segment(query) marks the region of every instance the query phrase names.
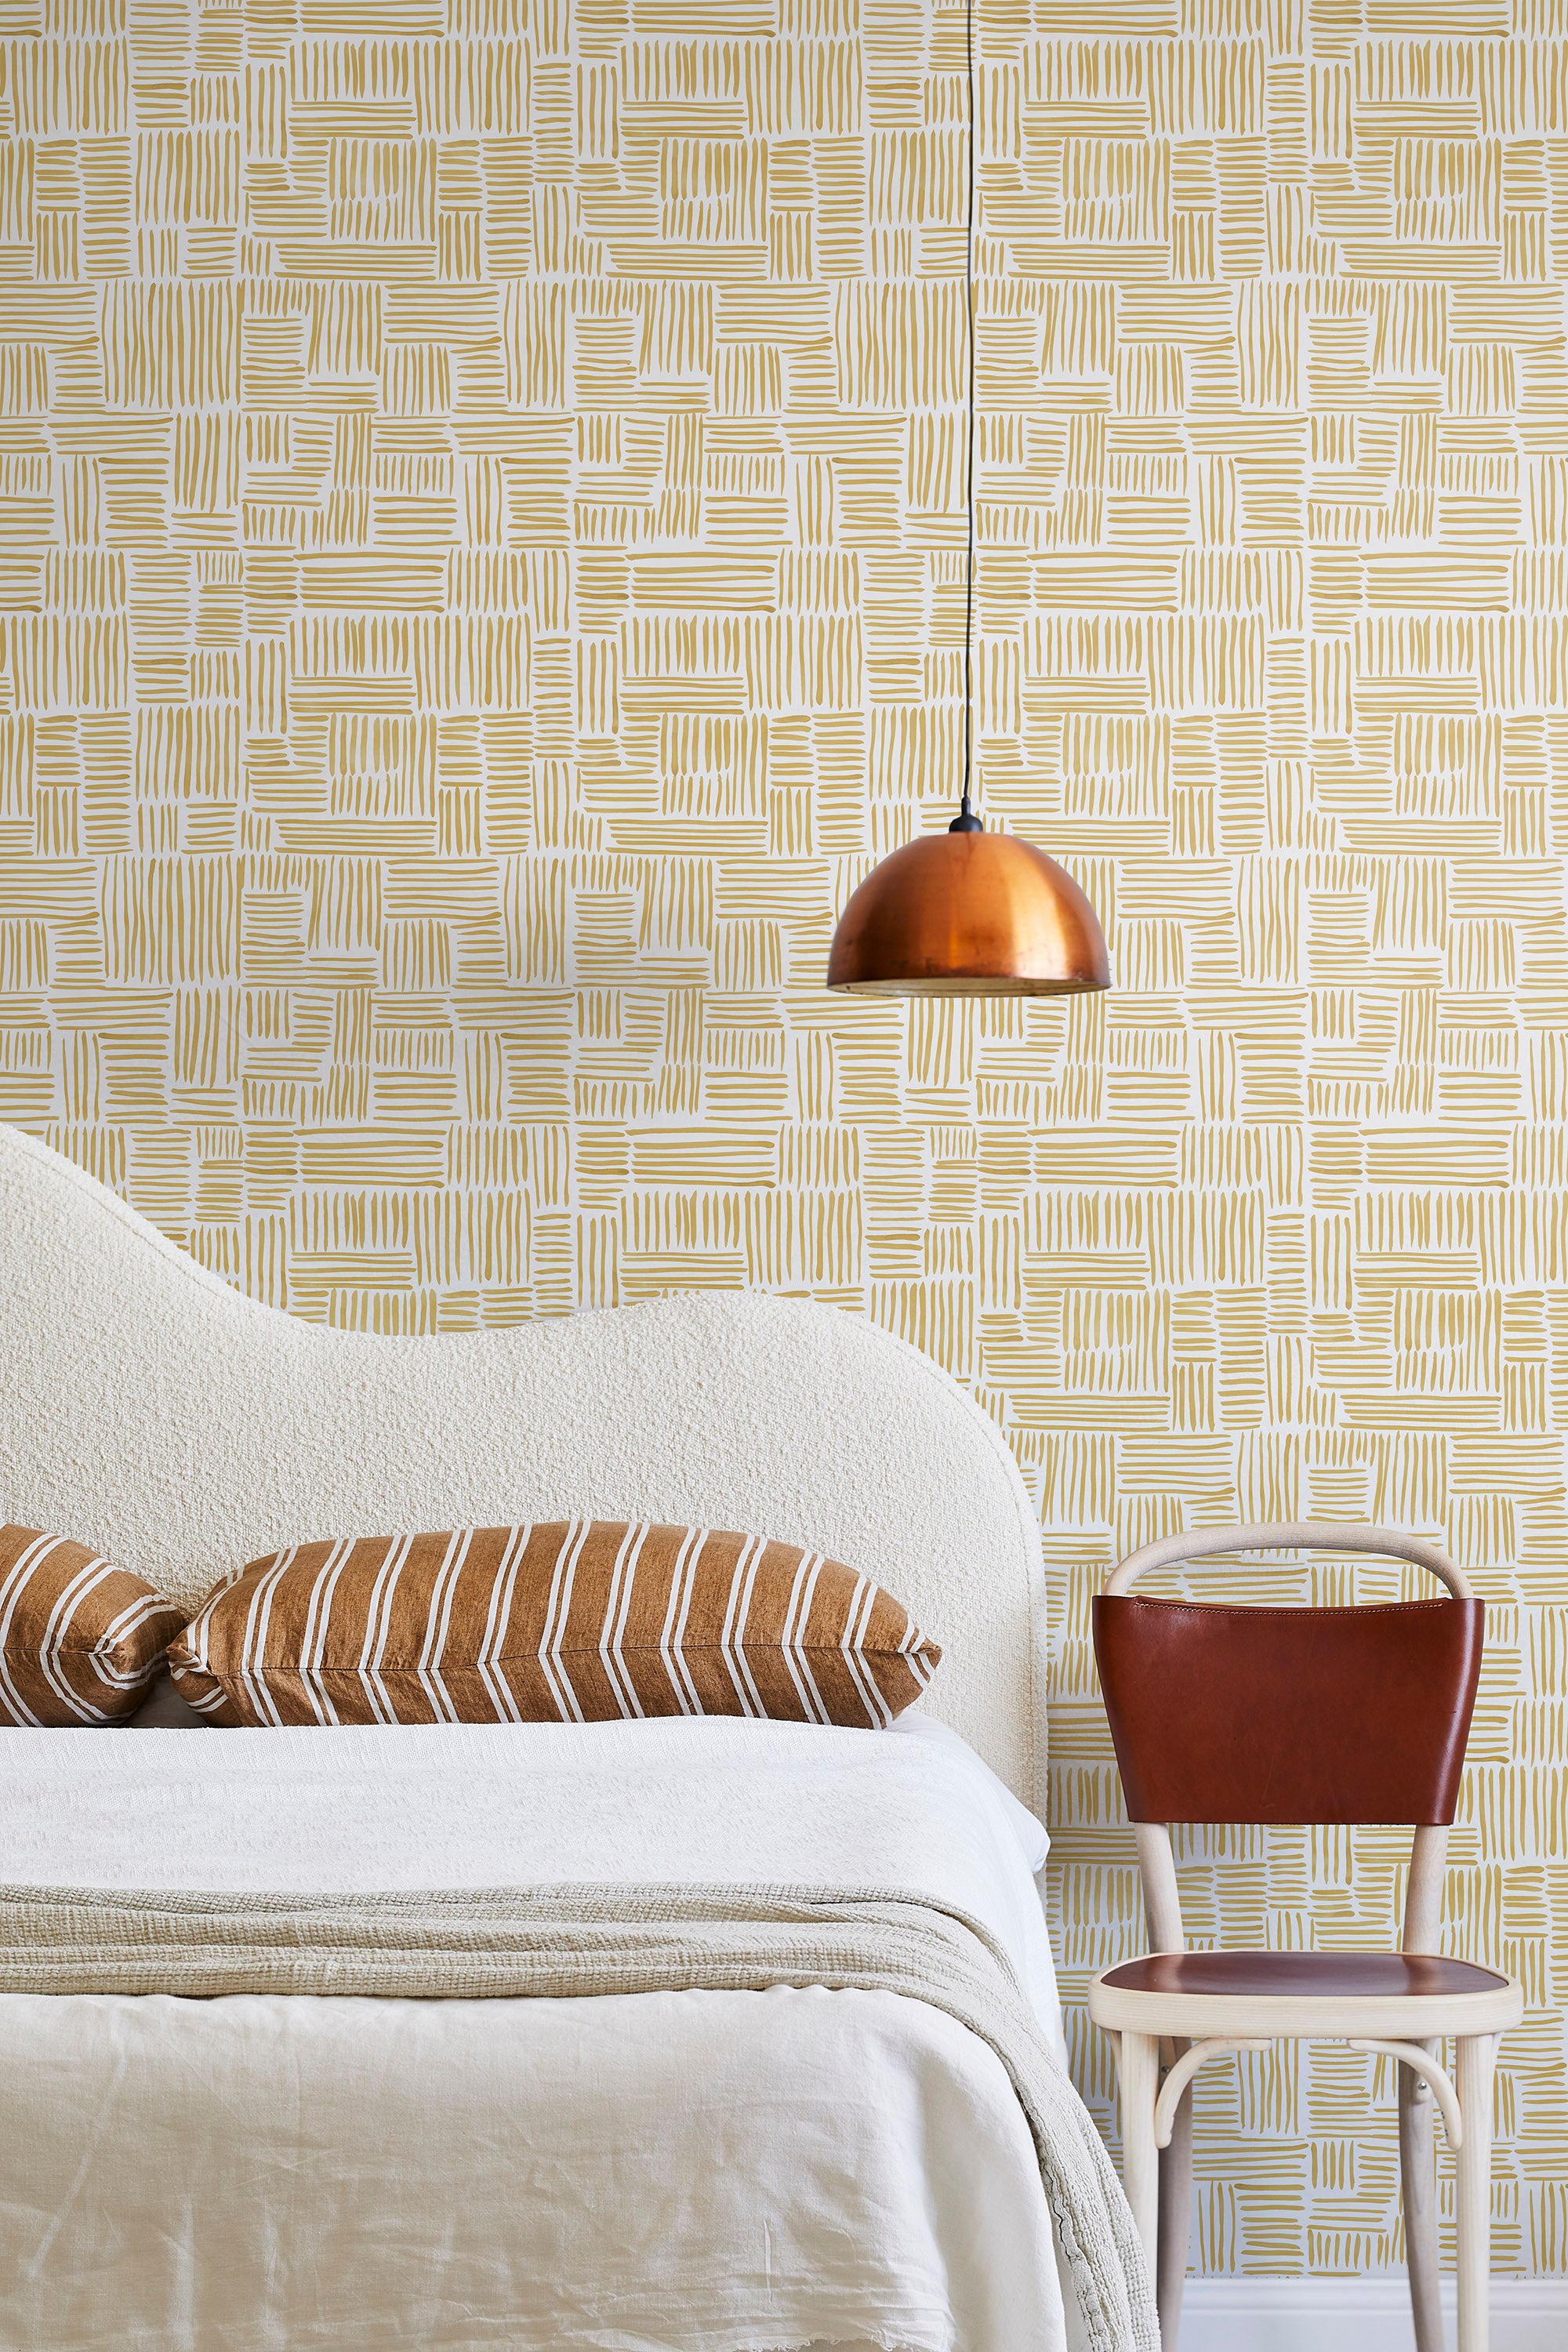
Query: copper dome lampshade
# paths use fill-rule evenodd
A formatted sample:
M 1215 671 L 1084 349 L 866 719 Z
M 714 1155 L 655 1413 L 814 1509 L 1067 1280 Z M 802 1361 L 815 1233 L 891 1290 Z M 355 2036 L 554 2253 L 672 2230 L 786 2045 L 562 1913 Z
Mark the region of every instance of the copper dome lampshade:
M 827 986 L 846 992 L 933 996 L 1066 993 L 1106 988 L 1110 981 L 1106 945 L 1091 903 L 1069 874 L 1053 858 L 1015 835 L 984 833 L 972 818 L 970 827 L 918 837 L 883 859 L 850 898 L 836 930 L 829 957 Z
M 849 993 L 921 996 L 1039 995 L 1100 990 L 1110 985 L 1109 958 L 1100 922 L 1087 895 L 1060 864 L 1033 845 L 1007 834 L 987 834 L 972 810 L 975 392 L 974 223 L 975 219 L 973 5 L 970 0 L 965 13 L 968 87 L 966 300 L 968 364 L 965 460 L 966 553 L 964 616 L 963 769 L 959 814 L 945 833 L 920 835 L 883 858 L 850 897 L 834 933 L 826 977 L 827 988 Z

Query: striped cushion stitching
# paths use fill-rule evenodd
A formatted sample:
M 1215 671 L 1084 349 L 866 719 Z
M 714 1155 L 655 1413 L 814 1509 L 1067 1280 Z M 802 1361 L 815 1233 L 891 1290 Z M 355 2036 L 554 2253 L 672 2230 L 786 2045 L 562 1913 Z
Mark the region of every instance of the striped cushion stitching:
M 100 1720 L 100 1712 L 73 1689 L 64 1667 L 68 1650 L 63 1639 L 81 1605 L 109 1570 L 108 1562 L 94 1554 L 70 1575 L 56 1598 L 47 1621 L 38 1663 L 47 1685 L 65 1707 L 80 1722 Z M 39 1566 L 50 1553 L 64 1547 L 67 1539 L 58 1538 L 39 1557 Z
M 147 1593 L 128 1603 L 92 1644 L 77 1654 L 91 1661 L 95 1671 L 108 1686 L 118 1691 L 132 1691 L 145 1685 L 155 1673 L 161 1658 L 155 1654 L 143 1665 L 133 1667 L 119 1664 L 118 1655 L 137 1631 L 163 1614 L 180 1622 L 182 1612 L 155 1593 Z
M 574 1520 L 569 1524 L 553 1569 L 543 1635 L 540 1647 L 540 1664 L 549 1682 L 563 1720 L 581 1722 L 585 1719 L 572 1679 L 560 1669 L 576 1567 L 593 1523 Z
M 623 1646 L 626 1622 L 635 1588 L 637 1567 L 649 1527 L 644 1522 L 629 1527 L 614 1562 L 598 1654 L 623 1718 L 641 1718 L 644 1712 L 624 1655 Z
M 386 1645 L 391 1635 L 397 1585 L 416 1538 L 406 1533 L 390 1543 L 373 1585 L 359 1675 L 376 1719 L 395 1724 L 398 1719 L 395 1705 L 387 1691 L 383 1670 Z
M 710 1531 L 705 1528 L 688 1531 L 678 1555 L 659 1651 L 672 1688 L 685 1715 L 700 1715 L 700 1698 L 685 1656 L 684 1637 L 696 1586 L 698 1564 Z
M 308 1692 L 310 1688 L 310 1675 L 321 1662 L 321 1649 L 329 1632 L 331 1603 L 339 1580 L 353 1549 L 353 1542 L 339 1541 L 329 1553 L 312 1582 L 300 1644 L 301 1677 Z M 311 1698 L 319 1719 L 338 1723 L 342 1720 L 328 1693 L 322 1689 L 320 1706 Z
M 532 1522 L 510 1528 L 491 1592 L 484 1633 L 479 1643 L 476 1663 L 479 1675 L 500 1720 L 521 1721 L 524 1718 L 501 1666 L 506 1661 L 503 1645 L 515 1599 L 517 1583 L 532 1530 Z
M 58 1539 L 40 1534 L 21 1552 L 0 1586 L 0 1605 L 5 1612 L 0 1617 L 0 1687 L 13 1714 L 27 1725 L 37 1726 L 41 1720 L 28 1705 L 11 1673 L 11 1642 L 13 1623 L 32 1573 Z
M 767 1712 L 746 1654 L 743 1634 L 754 1594 L 756 1575 L 765 1545 L 765 1538 L 749 1537 L 732 1578 L 720 1648 L 745 1713 L 765 1717 Z
M 266 1656 L 266 1643 L 273 1598 L 288 1567 L 299 1556 L 296 1547 L 280 1556 L 278 1561 L 259 1578 L 249 1600 L 242 1651 L 246 1685 L 264 1719 L 280 1727 L 281 1717 L 268 1683 L 260 1669 Z
M 875 1677 L 869 1672 L 860 1647 L 868 1633 L 877 1597 L 877 1587 L 862 1576 L 858 1581 L 853 1601 L 846 1614 L 845 1628 L 840 1645 L 845 1662 L 873 1724 L 884 1729 L 893 1718 Z
M 427 1612 L 425 1639 L 420 1664 L 420 1680 L 430 1699 L 433 1713 L 452 1722 L 461 1721 L 460 1712 L 447 1691 L 441 1670 L 457 1586 L 475 1531 L 470 1528 L 454 1532 L 433 1587 Z
M 794 1576 L 784 1622 L 782 1648 L 784 1665 L 802 1701 L 806 1719 L 826 1724 L 832 1719 L 812 1669 L 806 1633 L 823 1559 L 821 1554 L 805 1554 Z

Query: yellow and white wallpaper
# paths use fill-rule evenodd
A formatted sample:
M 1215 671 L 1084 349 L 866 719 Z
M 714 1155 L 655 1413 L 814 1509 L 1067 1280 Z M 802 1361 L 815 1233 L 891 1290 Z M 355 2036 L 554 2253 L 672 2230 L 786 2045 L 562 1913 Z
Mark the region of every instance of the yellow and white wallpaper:
M 1531 2004 L 1500 2075 L 1494 2252 L 1500 2272 L 1568 2267 L 1568 37 L 1545 0 L 984 0 L 980 8 L 978 779 L 984 814 L 1063 856 L 1102 910 L 1117 984 L 1098 1003 L 917 1006 L 830 999 L 820 984 L 836 910 L 877 855 L 951 814 L 961 689 L 963 15 L 904 0 L 2 0 L 0 61 L 0 1111 L 113 1183 L 215 1271 L 300 1315 L 388 1332 L 466 1328 L 706 1285 L 805 1291 L 900 1331 L 957 1371 L 1007 1429 L 1042 1508 L 1060 1634 L 1054 1727 L 1055 1924 L 1069 1994 L 1139 1933 L 1131 1861 L 1087 1648 L 1087 1595 L 1114 1556 L 1175 1524 L 1300 1513 L 1390 1517 L 1446 1539 L 1490 1601 L 1492 1643 L 1450 1884 L 1455 1945 L 1519 1971 Z M 1376 2061 L 1333 2050 L 1213 2069 L 1200 2090 L 1198 2262 L 1207 2269 L 1358 2271 L 1399 2258 L 1391 2084 Z M 1285 1944 L 1384 1936 L 1396 1890 L 1393 1845 L 1298 1835 L 1194 1843 L 1184 1874 L 1194 1932 Z M 1110 2122 L 1108 2061 L 1074 2008 L 1079 2077 Z

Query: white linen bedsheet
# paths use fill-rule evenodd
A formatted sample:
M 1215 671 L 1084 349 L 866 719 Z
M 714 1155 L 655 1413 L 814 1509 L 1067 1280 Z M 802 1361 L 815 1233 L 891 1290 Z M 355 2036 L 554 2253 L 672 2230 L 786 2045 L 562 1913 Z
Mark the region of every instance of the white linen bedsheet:
M 819 2343 L 910 2352 L 1062 2352 L 1068 2333 L 1034 2147 L 999 2059 L 942 2012 L 891 1995 L 782 1989 L 761 1994 L 685 1992 L 560 2002 L 0 1998 L 0 2344 L 17 2352 L 447 2352 L 579 2345 L 610 2352 L 784 2352 Z M 309 1890 L 624 1879 L 784 1880 L 917 1889 L 980 1916 L 1008 1952 L 1047 2026 L 1059 2034 L 1048 1949 L 1015 1806 L 969 1750 L 951 1740 L 684 1717 L 629 1725 L 6 1735 L 1 1742 L 0 1878 L 26 1883 Z

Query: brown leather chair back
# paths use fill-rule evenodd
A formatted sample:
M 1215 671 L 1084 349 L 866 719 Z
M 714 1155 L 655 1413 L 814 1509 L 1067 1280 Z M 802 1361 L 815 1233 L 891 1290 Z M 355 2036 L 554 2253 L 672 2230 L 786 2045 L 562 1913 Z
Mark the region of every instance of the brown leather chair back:
M 1130 1815 L 1136 1822 L 1447 1824 L 1454 1817 L 1483 1646 L 1484 1604 L 1469 1597 L 1352 1608 L 1231 1607 L 1110 1593 L 1093 1603 L 1093 1635 L 1104 1696 Z

